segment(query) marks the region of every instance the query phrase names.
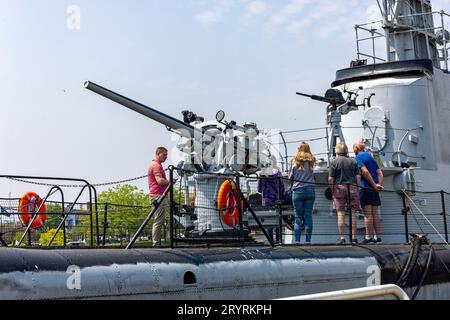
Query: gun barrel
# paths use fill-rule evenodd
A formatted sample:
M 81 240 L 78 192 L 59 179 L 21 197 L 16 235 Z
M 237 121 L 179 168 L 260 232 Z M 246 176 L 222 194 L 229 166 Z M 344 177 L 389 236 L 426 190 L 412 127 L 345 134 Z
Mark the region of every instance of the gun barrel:
M 298 92 L 295 93 L 298 95 L 299 95 L 311 98 L 313 96 L 310 95 Z
M 89 81 L 85 81 L 84 87 L 100 95 L 124 106 L 143 115 L 156 121 L 170 128 L 178 131 L 178 133 L 187 138 L 194 138 L 194 127 L 168 115 L 137 102 L 114 92 L 101 86 Z
M 316 95 L 310 95 L 298 92 L 295 93 L 298 95 L 299 95 L 307 97 L 317 101 L 325 102 L 331 104 L 337 103 L 332 99 Z

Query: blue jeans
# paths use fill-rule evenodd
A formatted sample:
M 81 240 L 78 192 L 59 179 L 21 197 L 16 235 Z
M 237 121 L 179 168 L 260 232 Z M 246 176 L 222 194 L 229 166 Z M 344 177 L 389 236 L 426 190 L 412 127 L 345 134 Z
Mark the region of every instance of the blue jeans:
M 314 203 L 315 199 L 315 192 L 314 187 L 305 187 L 303 188 L 294 189 L 292 193 L 293 204 L 295 211 L 295 223 L 294 227 L 295 235 L 295 242 L 300 242 L 301 235 L 301 231 L 304 224 L 306 231 L 306 242 L 311 242 L 312 230 L 313 230 L 312 213 Z

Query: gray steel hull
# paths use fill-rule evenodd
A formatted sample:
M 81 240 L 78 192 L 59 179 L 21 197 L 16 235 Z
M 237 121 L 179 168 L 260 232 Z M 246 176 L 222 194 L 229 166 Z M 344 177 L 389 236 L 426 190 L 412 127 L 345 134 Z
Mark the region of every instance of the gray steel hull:
M 410 245 L 334 246 L 302 246 L 236 248 L 186 249 L 98 249 L 48 250 L 0 248 L 0 299 L 163 299 L 212 300 L 271 299 L 382 284 L 395 283 L 400 276 L 410 253 Z M 450 250 L 442 245 L 434 245 L 435 250 L 418 298 L 431 299 L 450 299 Z M 425 268 L 428 250 L 424 246 L 419 252 L 416 265 L 406 282 L 405 290 L 412 292 L 419 283 Z

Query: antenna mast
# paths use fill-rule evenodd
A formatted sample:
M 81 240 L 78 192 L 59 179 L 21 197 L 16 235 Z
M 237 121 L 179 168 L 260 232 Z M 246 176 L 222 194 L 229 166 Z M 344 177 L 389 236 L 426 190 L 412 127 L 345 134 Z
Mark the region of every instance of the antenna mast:
M 436 43 L 436 37 L 431 4 L 429 0 L 383 0 L 382 5 L 378 2 L 384 21 L 383 26 L 386 36 L 387 57 L 389 62 L 403 60 L 424 59 L 428 59 L 432 60 L 435 67 L 440 69 L 440 62 L 439 53 Z

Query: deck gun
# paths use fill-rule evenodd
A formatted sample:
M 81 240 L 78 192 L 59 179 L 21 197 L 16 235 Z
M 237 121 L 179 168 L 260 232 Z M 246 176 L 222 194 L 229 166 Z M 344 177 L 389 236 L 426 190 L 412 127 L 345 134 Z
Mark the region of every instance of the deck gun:
M 239 172 L 250 174 L 260 171 L 270 174 L 272 170 L 272 164 L 269 158 L 270 154 L 270 148 L 260 131 L 254 123 L 245 123 L 241 126 L 234 121 L 224 121 L 225 114 L 222 110 L 217 113 L 215 120 L 208 121 L 189 110 L 182 111 L 183 121 L 172 117 L 158 110 L 151 108 L 87 80 L 83 87 L 92 91 L 160 123 L 180 137 L 177 147 L 184 155 L 184 160 L 177 167 L 196 172 L 217 172 L 222 173 Z
M 305 96 L 317 101 L 325 102 L 336 107 L 345 103 L 345 101 L 340 91 L 336 89 L 328 89 L 325 94 L 325 96 L 311 95 L 306 94 L 298 92 L 295 93 L 298 95 Z
M 345 100 L 342 93 L 340 90 L 331 88 L 327 90 L 324 96 L 312 95 L 296 92 L 297 95 L 308 97 L 314 100 L 328 103 L 327 110 L 327 123 L 330 128 L 330 134 L 328 144 L 328 149 L 329 163 L 330 161 L 330 154 L 335 155 L 335 148 L 338 137 L 341 142 L 345 143 L 345 139 L 341 128 L 342 115 L 345 115 L 352 111 L 358 110 L 359 106 L 364 106 L 371 107 L 371 99 L 376 93 L 371 93 L 368 98 L 364 98 L 363 102 L 358 104 L 357 99 L 359 95 L 358 92 L 364 88 L 359 86 L 358 89 L 354 91 L 350 91 L 345 88 L 342 92 L 347 93 L 347 98 Z

